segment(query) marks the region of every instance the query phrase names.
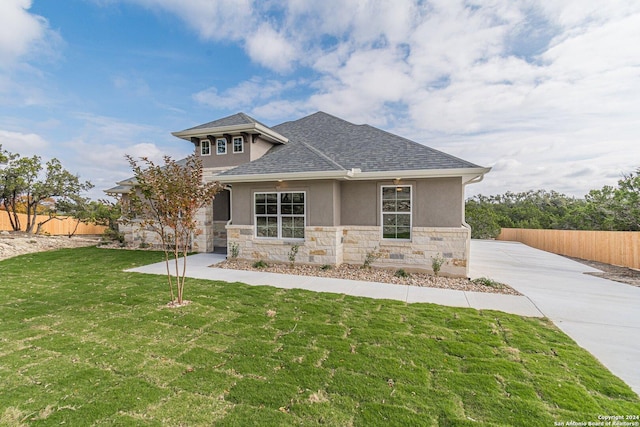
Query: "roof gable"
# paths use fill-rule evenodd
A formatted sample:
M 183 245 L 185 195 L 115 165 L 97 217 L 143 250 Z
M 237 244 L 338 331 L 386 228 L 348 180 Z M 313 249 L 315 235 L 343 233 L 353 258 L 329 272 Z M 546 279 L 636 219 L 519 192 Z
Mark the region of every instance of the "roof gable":
M 247 115 L 244 113 L 240 112 L 233 115 L 228 116 L 211 122 L 206 123 L 187 129 L 181 132 L 190 131 L 200 129 L 208 129 L 212 128 L 232 126 L 250 124 L 260 124 L 266 127 L 266 126 L 258 121 Z

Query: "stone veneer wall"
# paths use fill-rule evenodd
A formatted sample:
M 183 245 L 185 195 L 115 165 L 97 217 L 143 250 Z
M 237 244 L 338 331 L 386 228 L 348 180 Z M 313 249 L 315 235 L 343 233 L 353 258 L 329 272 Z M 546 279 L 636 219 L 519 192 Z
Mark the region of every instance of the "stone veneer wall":
M 193 243 L 193 252 L 212 252 L 214 248 L 214 236 L 213 215 L 213 211 L 210 205 L 207 204 L 196 213 L 196 223 L 200 233 L 195 236 Z
M 467 243 L 470 236 L 469 230 L 463 227 L 455 228 L 427 227 L 413 227 L 412 242 L 384 241 L 380 239 L 380 226 L 340 226 L 338 227 L 306 227 L 305 232 L 305 242 L 299 242 L 299 251 L 295 262 L 322 265 L 326 264 L 337 265 L 344 263 L 362 265 L 368 252 L 378 251 L 381 255 L 373 265 L 378 267 L 401 268 L 411 271 L 421 271 L 432 272 L 431 259 L 439 254 L 446 260 L 441 269 L 441 274 L 462 277 L 468 277 Z M 261 260 L 279 262 L 288 262 L 288 254 L 295 241 L 255 239 L 253 226 L 239 225 L 228 225 L 227 230 L 229 248 L 233 242 L 240 248 L 239 258 L 249 260 Z
M 214 239 L 213 212 L 210 207 L 204 207 L 197 212 L 196 219 L 199 228 L 202 232 L 194 237 L 192 247 L 192 251 L 197 252 L 213 252 Z M 153 231 L 141 229 L 138 222 L 134 221 L 130 223 L 119 223 L 118 228 L 119 232 L 125 236 L 125 243 L 135 247 L 143 244 L 157 247 L 161 247 L 161 240 L 159 234 Z
M 439 254 L 446 260 L 439 271 L 444 275 L 468 277 L 467 241 L 470 237 L 469 229 L 462 227 L 413 227 L 411 241 L 400 241 L 382 240 L 380 236 L 380 226 L 345 226 L 343 232 L 344 262 L 352 264 L 362 264 L 368 252 L 378 251 L 381 255 L 373 265 L 378 267 L 403 268 L 409 271 L 419 271 L 432 272 L 432 258 Z
M 155 232 L 150 230 L 140 229 L 139 223 L 135 222 L 127 223 L 118 223 L 118 231 L 124 235 L 125 241 L 126 244 L 134 247 L 139 247 L 142 245 L 160 246 L 161 244 L 160 236 Z
M 259 260 L 279 262 L 289 262 L 288 256 L 293 245 L 299 244 L 299 249 L 296 259 L 299 263 L 323 265 L 325 264 L 338 265 L 342 263 L 343 252 L 341 243 L 342 227 L 305 227 L 305 241 L 301 241 L 261 239 L 255 237 L 254 227 L 245 225 L 227 225 L 227 248 L 230 255 L 231 245 L 235 243 L 239 246 L 239 259 L 250 260 Z

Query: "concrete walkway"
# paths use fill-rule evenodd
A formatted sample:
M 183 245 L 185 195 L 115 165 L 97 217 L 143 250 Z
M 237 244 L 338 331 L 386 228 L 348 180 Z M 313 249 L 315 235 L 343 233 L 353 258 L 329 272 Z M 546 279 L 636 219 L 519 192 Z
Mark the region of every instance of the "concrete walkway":
M 540 311 L 580 345 L 591 353 L 616 375 L 623 379 L 636 393 L 640 394 L 640 288 L 588 275 L 582 273 L 598 270 L 560 256 L 532 248 L 517 242 L 472 241 L 470 272 L 472 278 L 484 276 L 506 283 L 528 297 Z
M 447 306 L 497 310 L 514 314 L 531 317 L 542 317 L 543 315 L 527 297 L 497 294 L 461 291 L 433 288 L 340 279 L 290 275 L 273 273 L 211 268 L 210 265 L 223 261 L 226 256 L 208 253 L 192 255 L 188 258 L 187 277 L 232 282 L 241 282 L 251 285 L 266 285 L 288 289 L 294 288 L 320 292 L 328 292 L 373 298 L 397 300 L 410 303 L 421 302 L 433 303 Z M 166 274 L 165 262 L 159 263 L 131 269 L 127 271 L 151 274 Z

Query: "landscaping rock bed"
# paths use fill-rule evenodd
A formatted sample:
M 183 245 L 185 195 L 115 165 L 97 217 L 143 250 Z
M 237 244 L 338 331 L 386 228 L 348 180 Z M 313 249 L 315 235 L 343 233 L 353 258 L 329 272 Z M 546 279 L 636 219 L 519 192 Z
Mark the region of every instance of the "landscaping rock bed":
M 587 274 L 622 283 L 628 284 L 633 286 L 640 287 L 640 270 L 633 269 L 626 267 L 612 265 L 603 263 L 596 261 L 587 260 L 566 256 L 573 260 L 597 269 L 601 270 L 601 272 L 588 272 L 584 273 Z
M 228 260 L 211 267 L 220 268 L 255 271 L 306 276 L 311 276 L 385 283 L 466 291 L 495 293 L 513 295 L 522 295 L 518 292 L 505 284 L 492 282 L 493 286 L 462 278 L 455 278 L 436 276 L 424 273 L 408 273 L 406 277 L 399 276 L 397 271 L 372 267 L 367 269 L 361 266 L 345 264 L 324 269 L 318 266 L 296 264 L 292 266 L 288 264 L 270 264 L 263 268 L 255 268 L 252 263 L 238 260 Z
M 20 255 L 31 253 L 58 249 L 88 246 L 92 246 L 99 243 L 99 237 L 95 236 L 75 236 L 71 237 L 65 236 L 55 236 L 37 235 L 21 232 L 14 232 L 2 231 L 0 234 L 0 260 L 9 258 Z

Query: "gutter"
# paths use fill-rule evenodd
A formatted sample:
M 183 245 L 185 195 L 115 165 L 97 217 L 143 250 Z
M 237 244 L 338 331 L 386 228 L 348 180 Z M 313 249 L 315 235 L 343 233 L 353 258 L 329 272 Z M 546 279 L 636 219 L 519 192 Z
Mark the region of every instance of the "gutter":
M 353 176 L 356 170 L 337 170 L 333 171 L 305 172 L 277 173 L 242 175 L 217 175 L 217 181 L 224 184 L 229 183 L 242 183 L 249 182 L 272 181 L 295 181 L 306 180 L 329 179 L 348 179 Z
M 424 170 L 377 171 L 373 172 L 363 172 L 358 168 L 353 168 L 349 170 L 322 171 L 306 172 L 278 173 L 234 175 L 218 175 L 217 180 L 222 183 L 238 183 L 262 181 L 295 181 L 302 180 L 335 179 L 342 180 L 405 179 L 444 177 L 463 177 L 463 185 L 477 182 L 477 178 L 481 178 L 492 169 L 478 167 L 476 168 L 436 169 Z

